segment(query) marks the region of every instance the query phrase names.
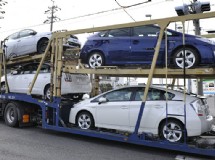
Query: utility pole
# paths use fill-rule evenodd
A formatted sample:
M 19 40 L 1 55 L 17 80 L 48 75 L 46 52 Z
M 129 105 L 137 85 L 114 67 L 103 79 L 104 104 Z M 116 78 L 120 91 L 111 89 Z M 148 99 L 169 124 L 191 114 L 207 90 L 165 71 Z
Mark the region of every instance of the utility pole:
M 195 19 L 194 18 L 193 23 L 195 30 L 195 35 L 201 35 L 200 20 L 199 19 Z M 197 80 L 197 94 L 199 95 L 203 95 L 203 82 L 202 78 L 198 79 Z M 198 0 L 193 0 L 193 6 L 192 4 L 193 8 L 193 12 L 196 13 L 197 13 L 195 8 L 195 4 L 197 1 Z
M 44 23 L 46 23 L 50 24 L 50 31 L 54 30 L 53 29 L 53 23 L 60 20 L 61 19 L 56 16 L 55 15 L 56 12 L 62 9 L 60 8 L 56 5 L 54 3 L 56 2 L 54 0 L 50 0 L 52 1 L 52 6 L 48 7 L 48 10 L 45 11 L 45 14 L 49 14 L 51 16 L 49 17 L 48 15 L 47 20 L 44 21 Z

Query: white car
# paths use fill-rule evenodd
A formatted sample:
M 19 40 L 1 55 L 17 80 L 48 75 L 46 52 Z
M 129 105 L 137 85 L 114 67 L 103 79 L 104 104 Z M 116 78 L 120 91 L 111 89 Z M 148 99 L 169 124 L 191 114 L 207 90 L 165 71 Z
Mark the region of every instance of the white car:
M 82 129 L 88 129 L 96 127 L 100 128 L 111 129 L 128 132 L 132 132 L 134 131 L 140 108 L 142 101 L 141 97 L 143 96 L 144 86 L 132 86 L 130 87 L 126 87 L 110 91 L 97 96 L 93 98 L 82 101 L 74 105 L 70 112 L 69 122 L 76 125 Z M 185 126 L 184 105 L 183 99 L 184 97 L 183 93 L 171 90 L 166 92 L 164 88 L 150 87 L 143 114 L 138 132 L 152 133 L 152 134 L 157 135 L 162 139 L 167 139 L 168 141 L 175 142 L 183 141 L 184 137 L 183 131 Z M 205 99 L 201 99 L 193 96 L 187 95 L 186 98 L 186 122 L 187 136 L 189 137 L 202 135 L 200 134 L 210 131 L 212 126 L 213 118 L 209 113 L 209 109 Z M 166 122 L 166 97 L 168 100 L 168 118 Z
M 30 54 L 31 53 L 40 53 L 38 54 L 44 53 L 45 50 L 48 44 L 48 42 L 52 35 L 52 32 L 37 32 L 31 29 L 26 29 L 12 34 L 6 38 L 5 39 L 5 43 L 4 48 L 6 56 L 6 59 L 11 59 L 9 58 L 13 57 Z M 77 37 L 73 35 L 71 35 L 69 39 L 68 37 L 67 43 L 63 45 L 64 49 L 76 47 L 81 47 L 81 44 Z
M 70 97 L 73 98 L 80 98 L 80 100 L 85 93 L 90 93 L 92 88 L 89 76 L 86 74 L 78 74 L 62 73 L 61 95 L 65 95 Z M 18 93 L 27 93 L 28 90 L 30 85 L 31 84 L 39 64 L 40 63 L 34 63 L 26 64 L 22 66 L 8 74 L 7 75 L 8 84 L 10 93 L 11 92 Z M 34 95 L 39 95 L 43 96 L 47 99 L 50 99 L 50 65 L 48 64 L 43 64 L 41 68 L 40 72 L 33 88 L 32 93 Z M 1 79 L 1 86 L 2 86 L 1 90 L 5 91 L 5 77 L 4 75 Z

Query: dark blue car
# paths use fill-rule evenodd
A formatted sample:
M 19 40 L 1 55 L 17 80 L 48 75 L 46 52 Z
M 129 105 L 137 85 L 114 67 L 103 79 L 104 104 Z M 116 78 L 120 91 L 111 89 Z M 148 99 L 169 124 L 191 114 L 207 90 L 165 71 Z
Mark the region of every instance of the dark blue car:
M 80 55 L 81 62 L 89 65 L 89 67 L 94 68 L 98 66 L 111 66 L 146 65 L 150 65 L 152 61 L 160 30 L 159 26 L 153 25 L 147 25 L 143 26 L 125 28 L 115 29 L 104 31 L 99 32 L 89 37 L 82 49 Z M 185 68 L 194 68 L 203 65 L 207 66 L 211 66 L 215 64 L 215 43 L 205 38 L 200 37 L 192 35 L 185 34 Z M 157 66 L 165 66 L 165 46 L 167 46 L 168 52 L 168 65 L 172 67 L 180 68 L 184 68 L 183 53 L 183 34 L 169 29 L 167 31 L 167 45 L 165 45 L 165 35 L 163 38 L 161 45 L 157 62 Z

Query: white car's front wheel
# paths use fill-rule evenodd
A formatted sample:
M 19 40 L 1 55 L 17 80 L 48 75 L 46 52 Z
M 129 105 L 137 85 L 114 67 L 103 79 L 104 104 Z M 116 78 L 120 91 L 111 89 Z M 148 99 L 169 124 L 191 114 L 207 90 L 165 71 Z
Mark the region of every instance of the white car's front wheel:
M 42 38 L 44 39 L 39 40 L 37 47 L 37 52 L 40 54 L 44 53 L 47 47 L 49 40 L 46 38 Z
M 84 129 L 90 129 L 94 127 L 94 120 L 92 116 L 89 112 L 87 112 L 83 111 L 85 112 L 80 112 L 77 117 L 76 120 L 76 124 L 79 128 Z
M 49 86 L 48 84 L 45 88 L 44 95 L 44 99 L 46 100 L 50 100 L 51 96 L 50 84 Z
M 5 82 L 2 82 L 1 85 L 1 93 L 5 93 L 6 91 L 6 86 Z

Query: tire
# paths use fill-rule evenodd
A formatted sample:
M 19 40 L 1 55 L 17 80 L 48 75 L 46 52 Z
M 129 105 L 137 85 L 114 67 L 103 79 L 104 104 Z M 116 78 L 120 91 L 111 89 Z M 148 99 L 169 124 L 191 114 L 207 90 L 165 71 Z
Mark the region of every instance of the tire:
M 37 52 L 40 54 L 44 53 L 48 44 L 49 40 L 46 38 L 44 38 L 40 40 L 39 41 L 37 45 Z
M 92 52 L 88 58 L 88 64 L 90 68 L 95 68 L 100 66 L 104 66 L 104 58 L 102 54 L 103 53 L 97 52 L 93 52 L 93 54 Z
M 180 121 L 176 120 L 168 120 L 166 126 L 166 121 L 165 121 L 161 124 L 159 132 L 161 140 L 162 139 L 164 139 L 171 142 L 183 142 L 184 140 L 184 131 L 183 133 L 184 127 Z
M 18 114 L 17 109 L 18 109 L 15 104 L 11 103 L 8 103 L 6 106 L 4 113 L 4 118 L 6 125 L 10 126 L 11 127 L 17 127 L 18 125 Z
M 6 86 L 5 82 L 2 82 L 1 85 L 1 93 L 5 93 L 6 91 Z
M 44 99 L 46 100 L 50 100 L 51 94 L 50 89 L 50 85 L 47 85 L 44 90 Z
M 199 63 L 200 58 L 199 57 L 198 53 L 196 52 L 197 51 L 191 48 L 185 47 L 185 68 L 195 68 Z M 183 52 L 183 48 L 178 49 L 174 54 L 173 57 L 173 62 L 175 67 L 180 68 L 184 68 Z
M 76 125 L 81 129 L 90 129 L 94 128 L 94 120 L 92 116 L 89 112 L 83 111 L 84 112 L 80 112 L 78 115 L 76 119 Z

